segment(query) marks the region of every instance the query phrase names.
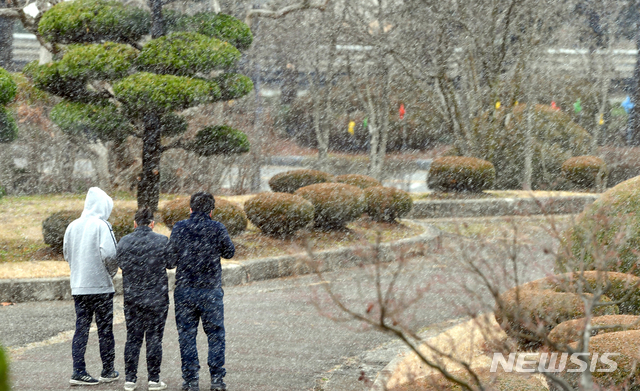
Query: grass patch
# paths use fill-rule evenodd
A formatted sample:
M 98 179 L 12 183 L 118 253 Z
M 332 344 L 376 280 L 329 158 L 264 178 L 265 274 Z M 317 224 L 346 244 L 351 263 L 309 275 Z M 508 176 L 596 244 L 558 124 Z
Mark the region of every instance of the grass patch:
M 562 232 L 574 223 L 575 216 L 569 215 L 560 215 L 556 216 L 523 216 L 466 218 L 448 219 L 432 219 L 427 221 L 440 230 L 447 233 L 464 236 L 474 239 L 497 240 L 513 238 L 514 232 L 522 241 L 541 235 L 549 235 L 552 230 L 552 221 L 555 226 L 556 233 Z
M 424 228 L 417 224 L 409 222 L 403 222 L 399 224 L 379 223 L 363 217 L 347 225 L 346 229 L 337 231 L 307 230 L 298 231 L 293 237 L 286 239 L 279 239 L 264 235 L 254 226 L 250 224 L 246 232 L 233 238 L 236 249 L 236 254 L 233 260 L 238 261 L 246 259 L 294 254 L 306 251 L 305 246 L 307 242 L 311 245 L 314 251 L 320 251 L 340 247 L 375 243 L 380 232 L 383 243 L 416 236 L 424 232 Z

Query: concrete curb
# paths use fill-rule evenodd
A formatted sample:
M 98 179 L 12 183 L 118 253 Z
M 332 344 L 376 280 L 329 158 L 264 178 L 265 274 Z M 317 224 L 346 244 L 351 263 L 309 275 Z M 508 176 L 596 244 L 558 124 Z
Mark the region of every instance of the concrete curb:
M 313 273 L 309 260 L 309 256 L 305 253 L 291 255 L 255 259 L 240 263 L 226 264 L 222 266 L 222 280 L 223 286 L 231 286 L 244 284 L 250 282 Z M 0 280 L 0 302 L 15 302 L 61 300 L 71 300 L 70 282 L 68 276 L 59 278 L 31 279 L 12 279 Z M 371 259 L 368 255 L 367 246 L 353 246 L 332 250 L 328 250 L 315 253 L 313 262 L 320 271 L 326 272 L 356 266 Z M 386 262 L 390 262 L 399 251 L 408 251 L 429 243 L 439 235 L 438 231 L 424 223 L 426 231 L 418 236 L 380 245 L 380 257 Z M 122 278 L 119 273 L 114 279 L 114 286 L 117 294 L 122 294 Z M 175 283 L 175 270 L 169 270 L 169 287 L 173 287 Z
M 415 201 L 408 218 L 417 219 L 459 217 L 474 217 L 520 215 L 559 214 L 573 214 L 582 212 L 584 208 L 594 202 L 599 197 L 595 195 L 577 195 L 575 196 L 541 197 L 537 198 L 507 198 L 460 200 L 451 200 Z

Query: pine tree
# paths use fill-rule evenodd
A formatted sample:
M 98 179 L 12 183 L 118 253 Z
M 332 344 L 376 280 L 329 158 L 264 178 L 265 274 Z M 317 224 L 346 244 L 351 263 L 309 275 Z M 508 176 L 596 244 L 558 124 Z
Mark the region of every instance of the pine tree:
M 178 113 L 187 108 L 209 103 L 240 98 L 253 90 L 253 84 L 248 77 L 231 72 L 241 56 L 240 51 L 249 47 L 253 39 L 250 29 L 238 19 L 224 14 L 202 13 L 191 16 L 172 13 L 165 15 L 165 34 L 149 40 L 151 17 L 146 11 L 111 0 L 76 0 L 72 2 L 61 2 L 45 13 L 39 24 L 39 32 L 45 39 L 61 49 L 61 56 L 54 62 L 42 65 L 31 63 L 24 70 L 37 87 L 64 99 L 51 110 L 51 120 L 67 133 L 105 141 L 122 140 L 131 135 L 143 140 L 142 171 L 137 192 L 138 207 L 157 209 L 159 194 L 160 162 L 162 153 L 171 148 L 181 148 L 205 156 L 248 152 L 249 144 L 245 134 L 227 126 L 208 126 L 199 130 L 193 140 L 179 139 L 168 144 L 165 139 L 185 134 L 189 122 Z

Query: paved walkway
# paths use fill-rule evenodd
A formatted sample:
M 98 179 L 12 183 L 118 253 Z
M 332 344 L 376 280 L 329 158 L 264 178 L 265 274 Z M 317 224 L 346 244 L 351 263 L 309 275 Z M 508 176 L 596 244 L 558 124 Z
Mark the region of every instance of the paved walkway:
M 313 303 L 324 282 L 330 282 L 339 286 L 340 293 L 347 303 L 360 305 L 364 309 L 371 298 L 363 295 L 358 286 L 366 274 L 360 267 L 327 274 L 323 282 L 313 275 L 265 281 L 225 289 L 227 340 L 227 381 L 230 390 L 311 390 L 325 382 L 327 390 L 363 390 L 357 379 L 363 371 L 370 379 L 393 357 L 396 346 L 389 350 L 392 338 L 370 330 L 363 330 L 360 324 L 335 322 L 320 315 Z M 23 303 L 0 308 L 0 341 L 12 351 L 13 390 L 68 390 L 71 371 L 70 342 L 74 325 L 73 303 L 69 301 Z M 461 286 L 475 291 L 472 276 L 451 256 L 441 256 L 434 259 L 415 258 L 398 284 L 398 289 L 409 292 L 422 282 L 429 283 L 429 293 L 405 315 L 416 330 L 464 316 L 461 312 L 469 302 L 469 295 Z M 170 386 L 169 390 L 178 390 L 181 383 L 177 335 L 171 307 L 164 342 L 164 357 L 161 376 Z M 531 245 L 522 262 L 530 267 L 522 268 L 525 280 L 541 277 L 550 266 L 549 257 L 543 254 L 544 240 L 538 235 L 522 238 Z M 123 320 L 121 296 L 116 301 L 116 369 L 123 370 L 123 351 L 126 332 Z M 88 370 L 97 377 L 101 368 L 96 335 L 94 331 L 90 337 L 87 355 Z M 201 363 L 206 363 L 206 339 L 201 331 L 198 340 Z M 90 387 L 94 390 L 121 390 L 123 385 L 121 381 L 114 384 Z M 201 372 L 203 390 L 207 388 L 209 377 L 206 364 Z M 476 256 L 490 255 L 487 259 L 497 256 L 491 248 L 486 248 Z M 140 360 L 140 381 L 146 381 L 144 360 Z M 491 299 L 484 295 L 489 305 Z M 451 242 L 459 240 L 452 236 Z
M 311 302 L 318 283 L 315 275 L 268 281 L 225 289 L 227 339 L 227 382 L 231 390 L 312 390 L 317 380 L 323 378 L 325 373 L 364 351 L 373 349 L 389 341 L 390 337 L 374 332 L 359 332 L 357 325 L 336 323 L 320 315 Z M 12 365 L 13 390 L 70 390 L 68 382 L 71 371 L 70 342 L 73 326 L 73 303 L 69 301 L 57 302 L 23 303 L 0 308 L 0 339 L 14 351 Z M 164 356 L 161 376 L 170 386 L 170 390 L 178 390 L 181 383 L 177 334 L 171 307 L 164 342 Z M 116 317 L 115 333 L 116 339 L 116 369 L 123 371 L 123 351 L 126 332 L 122 317 L 121 297 L 117 297 L 115 305 Z M 87 353 L 88 371 L 98 377 L 101 367 L 99 358 L 96 333 L 92 332 Z M 447 313 L 444 307 L 436 311 L 425 311 L 420 321 L 426 324 L 435 323 L 443 319 L 455 317 L 454 312 Z M 352 285 L 362 271 L 355 269 L 328 274 L 329 279 Z M 200 328 L 198 341 L 201 361 L 205 366 L 201 373 L 203 386 L 208 385 L 209 377 L 206 368 L 206 340 Z M 92 391 L 122 389 L 122 381 L 114 384 L 91 387 Z M 142 382 L 146 379 L 145 360 L 141 360 L 140 373 Z M 355 290 L 350 297 L 357 301 Z

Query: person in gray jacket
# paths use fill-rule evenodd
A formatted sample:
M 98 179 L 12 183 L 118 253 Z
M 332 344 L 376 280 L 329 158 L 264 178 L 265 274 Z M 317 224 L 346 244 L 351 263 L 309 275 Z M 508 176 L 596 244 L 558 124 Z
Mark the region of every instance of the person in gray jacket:
M 76 328 L 72 343 L 73 373 L 69 383 L 73 385 L 95 385 L 101 382 L 111 382 L 119 379 L 119 373 L 114 370 L 115 346 L 113 331 L 113 302 L 114 288 L 112 279 L 117 271 L 116 257 L 116 242 L 111 226 L 107 221 L 113 208 L 113 201 L 104 191 L 96 187 L 91 187 L 88 192 L 85 201 L 84 209 L 80 218 L 72 222 L 66 229 L 63 246 L 64 259 L 70 264 L 71 275 L 70 279 L 72 295 L 75 303 L 76 319 Z M 103 369 L 98 381 L 86 371 L 85 354 L 91 323 L 95 313 Z

